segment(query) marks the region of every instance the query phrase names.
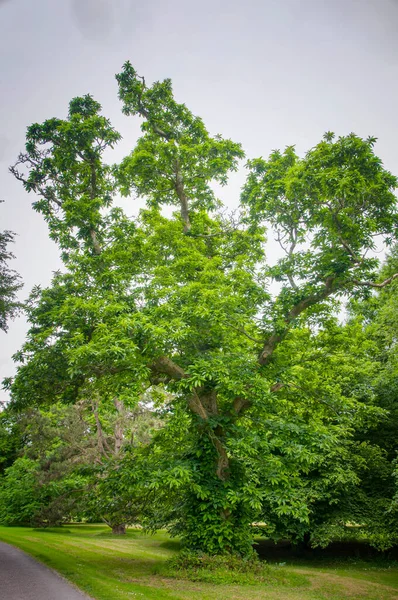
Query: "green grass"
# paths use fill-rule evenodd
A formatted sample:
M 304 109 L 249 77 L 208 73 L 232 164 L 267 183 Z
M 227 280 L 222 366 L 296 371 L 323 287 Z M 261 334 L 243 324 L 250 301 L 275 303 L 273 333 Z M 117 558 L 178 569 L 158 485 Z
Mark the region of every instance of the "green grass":
M 178 542 L 172 540 L 163 532 L 150 537 L 137 530 L 129 530 L 125 537 L 113 536 L 104 525 L 75 525 L 44 530 L 0 527 L 0 540 L 17 546 L 56 570 L 93 598 L 100 600 L 123 600 L 140 599 L 239 600 L 243 599 L 258 600 L 398 600 L 398 564 L 384 561 L 310 561 L 289 560 L 286 565 L 271 564 L 264 569 L 265 576 L 259 581 L 252 577 L 238 576 L 229 577 L 228 573 L 218 569 L 193 576 L 189 573 L 176 575 L 166 561 L 178 552 Z

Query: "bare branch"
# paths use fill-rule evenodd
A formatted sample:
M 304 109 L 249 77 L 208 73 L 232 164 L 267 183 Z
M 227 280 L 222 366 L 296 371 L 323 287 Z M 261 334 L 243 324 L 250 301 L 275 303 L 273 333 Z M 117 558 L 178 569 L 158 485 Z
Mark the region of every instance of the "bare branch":
M 125 409 L 123 402 L 117 398 L 114 398 L 114 404 L 117 411 L 118 412 L 118 416 L 115 421 L 114 428 L 114 454 L 118 455 L 123 444 L 124 440 L 123 423 L 124 423 Z
M 109 458 L 108 452 L 111 452 L 111 450 L 105 436 L 104 435 L 102 426 L 101 421 L 99 417 L 98 410 L 98 404 L 93 399 L 91 402 L 92 411 L 94 415 L 96 424 L 98 449 L 101 455 Z
M 37 183 L 32 183 L 27 180 L 17 168 L 17 165 L 27 162 L 32 166 L 32 165 L 36 166 L 34 162 L 27 157 L 20 158 L 16 164 L 10 167 L 9 166 L 9 171 L 13 174 L 16 179 L 20 181 L 25 185 L 32 185 L 33 190 L 39 192 L 39 194 L 51 202 L 53 202 L 60 208 L 62 208 L 62 203 L 56 196 L 53 189 L 44 188 Z
M 350 280 L 355 284 L 361 286 L 370 287 L 380 289 L 385 287 L 391 283 L 394 280 L 398 278 L 398 273 L 396 273 L 382 282 L 380 283 L 376 283 L 372 282 L 355 280 Z
M 288 251 L 284 245 L 283 245 L 280 233 L 281 232 L 277 231 L 276 234 L 277 235 L 276 240 L 279 244 L 281 248 L 285 253 L 286 254 L 288 254 Z
M 290 275 L 288 272 L 287 277 L 292 288 L 297 291 L 299 289 L 293 278 L 291 274 Z
M 92 229 L 91 228 L 89 233 L 93 246 L 94 253 L 97 255 L 100 255 L 102 250 L 97 238 L 96 232 Z
M 200 399 L 198 394 L 194 391 L 192 395 L 188 400 L 188 404 L 191 410 L 200 417 L 205 420 L 207 420 L 209 415 Z
M 249 339 L 257 344 L 262 344 L 264 340 L 260 340 L 255 338 L 250 335 L 242 328 L 237 327 L 232 324 L 230 323 L 232 322 L 227 322 L 226 325 L 231 328 L 245 336 Z

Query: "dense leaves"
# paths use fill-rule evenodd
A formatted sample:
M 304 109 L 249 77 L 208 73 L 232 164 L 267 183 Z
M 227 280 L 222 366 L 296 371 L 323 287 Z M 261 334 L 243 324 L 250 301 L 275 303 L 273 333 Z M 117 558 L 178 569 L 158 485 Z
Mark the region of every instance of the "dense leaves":
M 339 523 L 370 524 L 369 464 L 380 470 L 386 451 L 367 434 L 388 418 L 387 408 L 379 401 L 378 366 L 372 360 L 374 337 L 357 317 L 342 327 L 336 316 L 343 301 L 372 302 L 371 289 L 383 288 L 395 280 L 395 272 L 380 276 L 378 262 L 371 254 L 377 243 L 393 244 L 397 230 L 396 178 L 386 171 L 374 152 L 374 140 L 351 135 L 336 139 L 330 133 L 301 159 L 291 147 L 248 162 L 248 176 L 242 192 L 240 215 L 228 215 L 215 195 L 214 184 L 225 184 L 244 156 L 239 144 L 208 132 L 203 121 L 175 100 L 169 79 L 149 86 L 128 62 L 117 77 L 123 113 L 142 119 L 142 134 L 127 157 L 115 166 L 104 161 L 119 137 L 90 95 L 72 100 L 67 120 L 53 119 L 28 128 L 26 151 L 11 170 L 38 199 L 34 205 L 44 216 L 63 253 L 64 267 L 47 289 L 34 289 L 26 309 L 31 325 L 26 342 L 16 357 L 20 364 L 15 379 L 7 381 L 15 410 L 61 403 L 90 403 L 98 415 L 109 406 L 123 406 L 133 411 L 147 395 L 163 416 L 163 426 L 137 455 L 126 450 L 131 445 L 122 432 L 125 459 L 101 463 L 110 476 L 97 478 L 97 508 L 109 522 L 141 520 L 147 528 L 167 527 L 190 548 L 212 554 L 235 552 L 248 556 L 252 551 L 253 523 L 265 523 L 267 536 L 306 539 L 311 532 L 314 543 L 326 543 Z M 137 196 L 147 204 L 134 219 L 113 205 L 117 193 Z M 273 265 L 265 254 L 266 236 L 275 235 L 285 255 Z M 384 476 L 392 484 L 391 455 Z M 383 499 L 378 515 L 386 513 Z
M 144 487 L 142 473 L 144 467 L 143 450 L 161 424 L 161 420 L 144 406 L 133 412 L 127 410 L 118 402 L 114 407 L 83 402 L 73 405 L 54 404 L 49 408 L 18 410 L 18 418 L 10 408 L 2 414 L 11 422 L 18 419 L 18 430 L 23 442 L 14 454 L 14 462 L 5 468 L 0 489 L 0 521 L 6 524 L 31 524 L 47 526 L 78 519 L 103 520 L 113 529 L 121 528 L 123 534 L 126 524 L 136 523 L 142 517 L 148 494 Z

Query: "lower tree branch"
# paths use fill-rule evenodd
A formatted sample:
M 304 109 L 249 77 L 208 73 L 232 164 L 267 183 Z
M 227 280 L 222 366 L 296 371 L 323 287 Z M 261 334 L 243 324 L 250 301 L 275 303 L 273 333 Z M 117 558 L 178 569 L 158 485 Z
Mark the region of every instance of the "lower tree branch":
M 114 398 L 114 404 L 117 411 L 118 415 L 115 421 L 114 428 L 114 454 L 118 455 L 123 445 L 124 439 L 124 433 L 123 428 L 125 412 L 125 408 L 123 402 L 117 398 Z
M 156 374 L 163 374 L 167 375 L 170 379 L 179 380 L 183 379 L 188 377 L 188 376 L 183 369 L 168 357 L 163 355 L 157 358 L 155 362 L 150 365 L 150 369 Z
M 93 413 L 95 418 L 97 433 L 97 438 L 98 448 L 100 455 L 109 458 L 109 454 L 108 454 L 111 450 L 103 432 L 101 421 L 99 417 L 98 409 L 98 405 L 93 399 L 91 403 Z
M 192 412 L 199 416 L 200 417 L 205 420 L 208 420 L 208 413 L 203 405 L 203 404 L 198 394 L 194 391 L 191 397 L 190 397 L 188 401 L 188 405 Z
M 150 367 L 155 376 L 159 374 L 165 374 L 169 379 L 178 381 L 185 378 L 188 378 L 188 374 L 178 365 L 167 356 L 160 356 Z M 188 401 L 188 405 L 192 412 L 196 414 L 203 419 L 207 420 L 209 415 L 202 402 L 196 390 L 194 390 Z

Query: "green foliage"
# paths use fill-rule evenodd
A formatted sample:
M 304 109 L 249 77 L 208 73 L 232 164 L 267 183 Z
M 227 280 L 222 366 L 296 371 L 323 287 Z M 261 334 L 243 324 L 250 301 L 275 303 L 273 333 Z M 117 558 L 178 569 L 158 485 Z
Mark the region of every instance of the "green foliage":
M 6 469 L 5 476 L 2 478 L 0 490 L 0 522 L 7 525 L 22 524 L 28 524 L 32 522 L 35 516 L 41 507 L 41 495 L 37 491 L 37 483 L 35 478 L 37 466 L 35 461 L 25 458 L 18 458 L 12 465 Z
M 237 169 L 237 161 L 245 156 L 240 145 L 229 140 L 225 140 L 219 135 L 211 137 L 200 118 L 193 115 L 184 104 L 180 104 L 175 101 L 170 80 L 157 82 L 147 89 L 144 78 L 140 77 L 130 63 L 126 62 L 121 73 L 116 76 L 119 86 L 119 97 L 123 104 L 123 112 L 127 115 L 137 115 L 145 118 L 142 128 L 143 134 L 131 155 L 125 158 L 120 165 L 119 174 L 122 192 L 127 196 L 132 189 L 139 195 L 148 197 L 152 206 L 158 206 L 163 204 L 180 205 L 182 193 L 191 200 L 190 209 L 214 209 L 218 204 L 210 184 L 213 180 L 226 185 L 228 172 Z
M 15 415 L 5 409 L 0 414 L 0 475 L 2 475 L 5 468 L 10 467 L 23 447 L 24 440 L 19 427 L 18 420 Z
M 129 156 L 111 167 L 103 157 L 120 138 L 90 95 L 72 100 L 67 120 L 55 119 L 28 128 L 26 152 L 11 171 L 40 198 L 33 204 L 44 216 L 63 253 L 64 271 L 55 275 L 49 288 L 33 290 L 26 309 L 31 326 L 25 344 L 16 357 L 20 364 L 16 377 L 8 382 L 14 408 L 90 402 L 104 453 L 93 487 L 97 509 L 112 518 L 135 521 L 139 513 L 146 528 L 166 527 L 190 549 L 212 555 L 229 553 L 252 556 L 253 522 L 266 522 L 268 536 L 302 540 L 312 531 L 314 543 L 324 543 L 336 523 L 359 519 L 371 527 L 371 471 L 380 470 L 380 488 L 392 476 L 382 450 L 365 436 L 388 418 L 384 406 L 378 404 L 377 364 L 372 361 L 373 337 L 364 335 L 359 319 L 341 327 L 335 317 L 344 299 L 370 300 L 372 287 L 384 286 L 396 279 L 379 280 L 378 260 L 368 257 L 377 237 L 387 245 L 393 242 L 397 227 L 396 181 L 374 153 L 374 139 L 364 140 L 353 134 L 336 139 L 330 133 L 301 159 L 291 147 L 248 162 L 249 174 L 241 195 L 241 215 L 227 215 L 215 195 L 213 183 L 225 184 L 244 154 L 239 144 L 209 133 L 201 119 L 175 100 L 169 79 L 149 86 L 128 62 L 117 77 L 124 114 L 142 118 L 141 135 Z M 147 394 L 163 413 L 165 427 L 130 455 L 125 440 L 123 459 L 107 456 L 105 438 L 98 425 L 104 419 L 110 426 L 109 407 L 118 403 L 133 411 Z M 147 206 L 132 220 L 112 204 L 117 193 L 138 196 Z M 276 236 L 286 256 L 270 265 L 265 254 L 266 229 Z M 275 295 L 269 291 L 272 280 L 280 285 Z M 376 512 L 378 520 L 386 505 L 383 499 Z M 164 210 L 167 204 L 179 209 L 174 213 Z M 351 501 L 360 489 L 359 502 Z M 145 491 L 150 499 L 143 508 Z
M 74 408 L 66 408 L 55 405 L 47 412 L 30 410 L 23 414 L 18 414 L 18 424 L 19 434 L 24 441 L 24 446 L 19 449 L 19 456 L 10 467 L 6 468 L 0 484 L 0 522 L 4 524 L 26 523 L 47 526 L 61 523 L 74 517 L 78 514 L 84 515 L 82 507 L 83 493 L 87 486 L 88 479 L 82 468 L 83 461 L 92 459 L 95 455 L 90 449 L 90 441 L 82 438 L 84 428 L 79 418 L 79 412 Z
M 183 551 L 179 554 L 168 561 L 167 566 L 163 571 L 165 575 L 181 579 L 188 579 L 192 581 L 200 581 L 215 584 L 229 584 L 252 585 L 258 583 L 275 583 L 277 580 L 276 573 L 271 571 L 268 565 L 258 559 L 257 554 L 245 559 L 238 555 L 230 554 L 217 556 Z
M 135 451 L 135 456 L 116 457 L 103 462 L 95 473 L 95 479 L 89 492 L 88 505 L 93 516 L 97 516 L 113 529 L 119 526 L 123 528 L 127 525 L 139 524 L 142 520 L 145 509 L 150 500 L 150 495 L 144 484 L 143 467 Z
M 24 440 L 24 446 L 18 450 L 20 455 L 4 472 L 0 485 L 0 523 L 7 524 L 27 523 L 46 527 L 77 519 L 102 519 L 111 527 L 136 523 L 147 500 L 147 491 L 140 485 L 142 481 L 138 457 L 141 446 L 149 443 L 153 430 L 160 426 L 160 420 L 141 408 L 141 413 L 130 414 L 121 407 L 117 411 L 103 405 L 100 412 L 97 407 L 81 403 L 76 406 L 53 405 L 50 409 L 30 409 L 18 413 L 19 434 Z M 126 444 L 133 444 L 126 452 Z M 10 442 L 14 441 L 10 434 Z
M 14 256 L 8 249 L 9 244 L 14 242 L 15 233 L 8 230 L 0 232 L 0 330 L 6 332 L 8 328 L 7 322 L 17 314 L 21 306 L 17 299 L 17 292 L 21 289 L 22 285 L 19 275 L 9 267 L 9 262 Z
M 70 102 L 67 120 L 54 118 L 46 121 L 42 125 L 35 123 L 28 128 L 26 139 L 26 151 L 20 155 L 15 166 L 11 167 L 11 172 L 22 181 L 27 192 L 36 192 L 40 198 L 32 204 L 34 209 L 42 213 L 49 226 L 50 236 L 60 244 L 61 249 L 67 253 L 82 244 L 87 250 L 99 254 L 102 237 L 102 223 L 101 210 L 110 206 L 114 187 L 110 167 L 103 163 L 103 154 L 107 148 L 112 148 L 121 137 L 111 126 L 108 120 L 100 114 L 101 106 L 89 95 L 79 98 L 75 98 Z

